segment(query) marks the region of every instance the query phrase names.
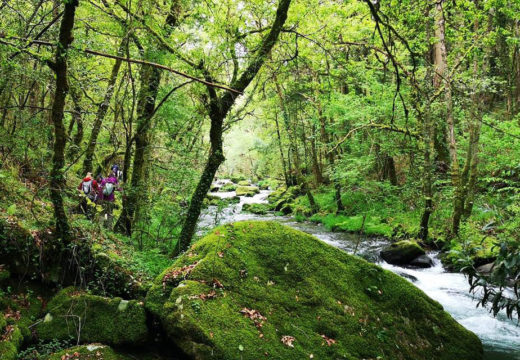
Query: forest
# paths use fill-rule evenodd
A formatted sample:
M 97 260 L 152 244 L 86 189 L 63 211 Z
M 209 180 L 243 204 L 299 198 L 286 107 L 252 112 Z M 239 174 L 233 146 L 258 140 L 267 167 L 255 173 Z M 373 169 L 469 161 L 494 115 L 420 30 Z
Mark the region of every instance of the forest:
M 0 358 L 8 360 L 182 360 L 187 359 L 520 360 L 520 13 L 520 0 L 0 0 Z

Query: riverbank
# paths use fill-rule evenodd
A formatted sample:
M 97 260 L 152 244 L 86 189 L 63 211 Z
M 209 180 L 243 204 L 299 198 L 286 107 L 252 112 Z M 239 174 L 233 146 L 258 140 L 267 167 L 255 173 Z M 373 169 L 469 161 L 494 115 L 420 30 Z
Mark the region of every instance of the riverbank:
M 298 210 L 293 215 L 284 215 L 280 212 L 272 211 L 263 215 L 241 211 L 244 205 L 253 203 L 268 204 L 269 195 L 274 192 L 264 191 L 252 197 L 241 197 L 239 203 L 230 204 L 220 209 L 213 207 L 208 208 L 201 218 L 199 231 L 202 235 L 208 229 L 217 225 L 243 220 L 273 220 L 310 234 L 327 243 L 349 253 L 355 253 L 407 279 L 433 299 L 438 300 L 451 315 L 460 323 L 467 328 L 476 333 L 483 342 L 486 360 L 520 360 L 520 328 L 503 314 L 494 317 L 487 309 L 476 306 L 478 299 L 469 293 L 468 281 L 462 273 L 446 271 L 439 257 L 439 250 L 428 253 L 434 259 L 434 266 L 428 269 L 408 268 L 390 265 L 384 262 L 378 255 L 381 250 L 392 241 L 378 233 L 372 234 L 361 234 L 354 229 L 350 231 L 333 231 L 324 224 L 317 221 L 309 221 L 310 217 L 303 216 Z M 324 192 L 315 197 L 321 208 L 328 204 L 333 196 L 330 192 Z M 293 203 L 306 205 L 308 199 L 300 194 Z M 230 198 L 234 196 L 233 192 L 218 193 L 219 197 Z M 330 208 L 330 213 L 323 216 L 331 218 L 334 209 Z M 273 196 L 269 199 L 273 205 Z

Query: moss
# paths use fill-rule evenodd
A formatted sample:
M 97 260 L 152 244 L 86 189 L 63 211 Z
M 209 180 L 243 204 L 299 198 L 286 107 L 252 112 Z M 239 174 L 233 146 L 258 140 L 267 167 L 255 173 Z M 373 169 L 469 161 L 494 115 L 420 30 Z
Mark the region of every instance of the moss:
M 236 190 L 237 186 L 236 184 L 231 183 L 227 183 L 221 187 L 219 191 L 222 192 L 231 192 Z
M 300 186 L 294 186 L 287 189 L 280 188 L 275 191 L 269 195 L 268 200 L 273 206 L 276 211 L 282 211 L 283 213 L 287 214 L 291 213 L 293 209 L 293 205 L 292 203 L 298 196 L 302 194 Z M 282 210 L 285 207 L 283 211 Z
M 44 340 L 75 338 L 79 337 L 81 342 L 100 342 L 113 345 L 130 344 L 136 344 L 144 342 L 147 337 L 147 331 L 145 310 L 141 303 L 134 300 L 128 301 L 117 298 L 106 298 L 85 293 L 71 287 L 61 291 L 48 303 L 46 315 L 42 322 L 37 325 L 36 330 L 39 338 Z
M 270 211 L 272 207 L 268 204 L 258 204 L 260 203 L 249 204 L 247 203 L 243 205 L 242 210 L 242 211 L 256 214 L 263 215 Z
M 199 359 L 307 359 L 311 357 L 318 359 L 398 359 L 477 360 L 482 358 L 482 346 L 478 338 L 459 324 L 435 302 L 407 281 L 388 271 L 325 244 L 311 236 L 273 222 L 241 222 L 222 226 L 193 245 L 189 252 L 180 257 L 156 279 L 146 298 L 146 308 L 159 317 L 170 339 L 191 357 Z M 281 343 L 284 336 L 294 337 L 293 347 Z
M 121 354 L 117 353 L 109 347 L 105 345 L 99 344 L 88 344 L 90 345 L 85 345 L 73 347 L 53 354 L 47 360 L 64 360 L 62 359 L 71 360 L 126 360 L 131 358 L 126 357 Z
M 402 240 L 392 244 L 386 248 L 381 251 L 381 257 L 389 263 L 394 264 L 407 264 L 419 256 L 426 254 L 424 250 L 416 241 L 410 240 Z
M 236 189 L 236 195 L 239 196 L 245 196 L 250 197 L 258 193 L 259 193 L 259 191 L 258 187 L 254 186 L 238 186 Z
M 2 330 L 0 338 L 0 359 L 5 360 L 15 360 L 17 357 L 18 351 L 23 341 L 23 336 L 20 329 L 17 325 L 6 325 Z
M 249 186 L 251 185 L 250 181 L 246 180 L 242 180 L 238 182 L 238 185 L 241 186 Z
M 240 182 L 241 181 L 247 180 L 246 179 L 246 177 L 242 175 L 233 175 L 235 176 L 231 176 L 230 179 L 232 182 L 236 184 Z

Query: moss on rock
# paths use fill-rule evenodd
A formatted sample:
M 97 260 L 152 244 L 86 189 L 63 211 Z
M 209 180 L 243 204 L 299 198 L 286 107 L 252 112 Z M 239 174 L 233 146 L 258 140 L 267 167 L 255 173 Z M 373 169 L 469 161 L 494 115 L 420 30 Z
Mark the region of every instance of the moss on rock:
M 78 338 L 82 342 L 99 342 L 114 345 L 143 343 L 147 338 L 146 314 L 142 304 L 134 300 L 129 301 L 118 298 L 106 298 L 88 294 L 71 287 L 61 291 L 48 303 L 47 312 L 42 322 L 37 325 L 36 330 L 39 338 L 44 340 Z
M 273 222 L 240 222 L 219 227 L 198 242 L 157 278 L 147 296 L 146 307 L 159 318 L 170 339 L 191 357 L 198 359 L 352 359 L 477 360 L 482 358 L 482 346 L 478 338 L 455 321 L 441 306 L 407 281 L 388 271 L 325 244 L 311 236 Z
M 411 263 L 413 260 L 422 255 L 425 255 L 425 251 L 416 241 L 410 240 L 403 240 L 394 243 L 382 250 L 380 254 L 383 259 L 390 264 L 403 265 Z
M 219 192 L 231 192 L 236 190 L 237 186 L 236 184 L 232 183 L 228 183 L 224 185 L 219 189 Z
M 47 360 L 113 360 L 124 360 L 131 359 L 116 352 L 109 347 L 105 345 L 99 344 L 88 344 L 90 345 L 85 345 L 73 347 L 53 354 Z
M 238 185 L 241 186 L 249 186 L 251 185 L 250 181 L 246 180 L 242 180 L 238 182 Z
M 255 186 L 238 186 L 236 189 L 236 195 L 238 196 L 242 196 L 251 197 L 259 193 L 259 188 Z
M 268 204 L 253 203 L 251 204 L 247 203 L 243 205 L 242 210 L 242 211 L 262 215 L 266 214 L 271 210 L 271 206 Z

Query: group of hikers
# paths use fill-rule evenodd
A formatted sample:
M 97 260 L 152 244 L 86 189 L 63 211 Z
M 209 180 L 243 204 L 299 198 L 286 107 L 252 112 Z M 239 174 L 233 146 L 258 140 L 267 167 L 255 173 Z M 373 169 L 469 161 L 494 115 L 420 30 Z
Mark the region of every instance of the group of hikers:
M 121 188 L 118 187 L 119 183 L 119 177 L 122 175 L 118 165 L 112 165 L 110 173 L 107 177 L 103 178 L 101 174 L 98 175 L 97 179 L 94 179 L 91 172 L 87 173 L 79 185 L 78 190 L 85 195 L 80 204 L 81 209 L 89 218 L 90 215 L 88 199 L 95 204 L 99 204 L 103 206 L 105 226 L 111 228 L 112 216 L 115 200 L 115 191 L 121 191 Z

